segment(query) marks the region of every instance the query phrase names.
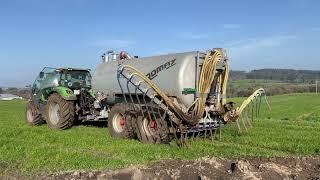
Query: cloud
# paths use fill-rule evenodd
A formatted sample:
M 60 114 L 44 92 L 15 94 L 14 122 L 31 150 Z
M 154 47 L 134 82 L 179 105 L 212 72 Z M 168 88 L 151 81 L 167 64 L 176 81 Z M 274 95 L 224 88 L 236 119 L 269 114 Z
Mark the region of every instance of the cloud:
M 226 29 L 240 29 L 241 27 L 241 25 L 239 24 L 233 24 L 229 23 L 231 24 L 223 24 L 223 28 Z
M 235 69 L 247 70 L 256 68 L 277 67 L 283 67 L 283 61 L 287 60 L 289 55 L 292 54 L 290 48 L 292 48 L 292 42 L 299 37 L 292 35 L 273 35 L 273 36 L 254 38 L 246 39 L 225 43 L 225 46 L 228 50 L 231 59 L 230 63 L 232 68 Z
M 193 33 L 189 33 L 185 32 L 185 33 L 178 34 L 178 37 L 185 39 L 197 40 L 201 39 L 205 39 L 209 37 L 207 34 L 203 34 L 197 33 L 199 34 Z
M 297 37 L 293 35 L 277 35 L 275 36 L 266 37 L 260 38 L 254 38 L 250 39 L 242 40 L 226 43 L 226 45 L 225 46 L 237 51 L 253 51 L 258 49 L 272 47 L 276 47 L 281 45 L 284 43 L 288 42 L 289 40 L 296 39 Z
M 105 40 L 98 40 L 94 42 L 90 45 L 95 46 L 106 48 L 118 49 L 119 48 L 126 48 L 136 44 L 136 42 L 132 40 L 113 39 L 109 39 Z
M 312 30 L 310 31 L 320 31 L 320 27 L 314 27 L 310 29 Z

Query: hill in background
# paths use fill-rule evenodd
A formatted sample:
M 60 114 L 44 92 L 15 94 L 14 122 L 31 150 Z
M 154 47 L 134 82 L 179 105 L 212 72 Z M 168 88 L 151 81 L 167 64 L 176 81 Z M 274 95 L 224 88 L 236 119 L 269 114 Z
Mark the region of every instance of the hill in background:
M 231 71 L 230 74 L 230 79 L 233 80 L 254 79 L 273 80 L 285 82 L 298 83 L 313 83 L 320 78 L 320 71 L 306 70 L 283 69 L 260 69 L 258 70 L 253 70 L 249 72 L 241 71 Z
M 275 95 L 291 93 L 297 93 L 316 92 L 316 81 L 320 79 L 320 71 L 305 70 L 283 69 L 262 69 L 258 70 L 254 70 L 249 72 L 241 71 L 230 71 L 230 81 L 228 85 L 228 89 L 227 93 L 229 97 L 248 96 L 252 94 L 254 90 L 260 88 L 264 88 L 268 95 Z

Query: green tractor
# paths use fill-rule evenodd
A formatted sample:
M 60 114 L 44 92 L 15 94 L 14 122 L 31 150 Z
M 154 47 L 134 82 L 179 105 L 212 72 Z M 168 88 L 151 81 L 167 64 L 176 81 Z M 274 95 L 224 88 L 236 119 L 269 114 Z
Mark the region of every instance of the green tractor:
M 90 70 L 86 69 L 64 68 L 53 68 L 45 67 L 39 74 L 32 87 L 32 94 L 26 108 L 26 121 L 32 125 L 39 125 L 46 122 L 51 129 L 66 129 L 72 127 L 75 121 L 99 121 L 107 119 L 108 110 L 106 107 L 102 108 L 95 101 L 95 95 L 91 88 L 91 77 Z

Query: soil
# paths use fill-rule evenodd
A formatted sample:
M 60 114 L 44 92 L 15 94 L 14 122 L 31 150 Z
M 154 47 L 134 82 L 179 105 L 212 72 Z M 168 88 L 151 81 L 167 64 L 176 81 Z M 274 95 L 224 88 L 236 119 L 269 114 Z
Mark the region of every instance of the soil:
M 36 179 L 45 179 L 49 180 L 62 179 L 128 179 L 136 180 L 151 179 L 173 179 L 194 180 L 223 179 L 243 179 L 247 180 L 266 179 L 295 179 L 299 180 L 301 179 L 320 180 L 320 157 L 293 157 L 291 158 L 272 158 L 268 159 L 262 158 L 233 159 L 235 160 L 212 158 L 204 158 L 197 160 L 190 161 L 182 160 L 166 160 L 155 163 L 149 166 L 134 166 L 122 169 L 116 170 L 90 171 L 80 171 L 66 172 L 34 177 Z

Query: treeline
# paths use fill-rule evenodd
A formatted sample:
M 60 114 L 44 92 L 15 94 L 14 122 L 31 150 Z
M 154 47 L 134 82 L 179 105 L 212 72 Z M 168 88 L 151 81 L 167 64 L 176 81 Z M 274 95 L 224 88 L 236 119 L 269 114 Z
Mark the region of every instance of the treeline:
M 320 71 L 306 70 L 283 69 L 260 69 L 258 70 L 253 70 L 249 72 L 241 71 L 231 71 L 230 76 L 230 80 L 254 79 L 275 80 L 278 81 L 296 83 L 313 83 L 320 78 Z
M 0 88 L 0 94 L 11 94 L 19 96 L 25 98 L 25 99 L 29 99 L 31 95 L 31 89 L 29 88 Z
M 230 97 L 247 97 L 251 95 L 254 91 L 260 88 L 264 88 L 268 96 L 269 96 L 294 93 L 314 93 L 316 90 L 316 85 L 314 84 L 285 84 L 287 83 L 280 84 L 282 83 L 276 84 L 268 84 L 264 85 L 260 84 L 260 85 L 252 83 L 252 84 L 245 85 L 242 87 L 235 86 L 231 84 L 228 87 L 227 92 L 227 96 Z

